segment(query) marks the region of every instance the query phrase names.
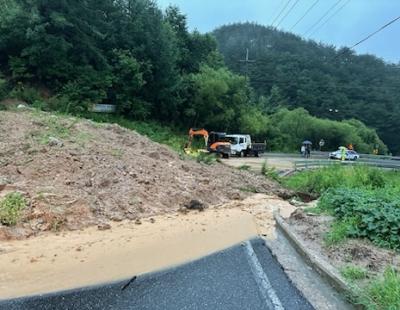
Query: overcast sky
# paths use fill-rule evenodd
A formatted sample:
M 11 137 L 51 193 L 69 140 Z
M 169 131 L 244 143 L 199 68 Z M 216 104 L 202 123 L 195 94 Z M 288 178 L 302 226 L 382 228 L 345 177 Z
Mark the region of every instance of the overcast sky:
M 321 22 L 321 26 L 336 10 L 340 10 L 323 27 L 316 26 L 307 33 L 308 29 L 320 19 L 328 9 L 336 4 L 338 0 L 320 0 L 309 13 L 292 31 L 297 34 L 302 35 L 306 33 L 306 37 L 337 46 L 351 46 L 396 17 L 400 16 L 400 0 L 341 0 Z M 202 32 L 208 32 L 221 25 L 235 22 L 252 21 L 269 26 L 283 9 L 288 0 L 156 0 L 163 9 L 170 4 L 174 4 L 180 7 L 181 11 L 187 15 L 190 29 L 197 29 Z M 367 53 L 374 54 L 390 62 L 400 63 L 400 19 L 398 21 L 354 49 L 359 53 Z M 289 31 L 300 18 L 317 0 L 290 0 L 290 2 L 275 23 L 274 27 L 280 22 L 279 28 Z M 289 11 L 296 2 L 298 3 Z

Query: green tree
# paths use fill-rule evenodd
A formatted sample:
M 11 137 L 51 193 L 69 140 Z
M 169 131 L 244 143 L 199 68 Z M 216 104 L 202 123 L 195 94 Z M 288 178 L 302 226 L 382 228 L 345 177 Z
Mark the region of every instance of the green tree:
M 250 59 L 257 61 L 249 66 L 249 74 L 250 84 L 254 89 L 257 96 L 270 97 L 276 97 L 280 99 L 272 99 L 272 106 L 283 105 L 291 109 L 301 107 L 318 117 L 339 120 L 355 118 L 375 129 L 394 153 L 400 153 L 400 141 L 395 134 L 399 129 L 400 94 L 398 90 L 400 86 L 400 72 L 395 64 L 386 63 L 382 60 L 372 55 L 358 55 L 348 48 L 337 49 L 333 46 L 328 46 L 309 40 L 305 40 L 300 37 L 290 33 L 252 23 L 226 25 L 217 29 L 213 33 L 218 43 L 218 49 L 223 55 L 228 68 L 237 73 L 244 73 L 244 67 L 238 60 L 243 59 L 245 50 L 249 47 Z M 279 96 L 275 95 L 279 88 Z

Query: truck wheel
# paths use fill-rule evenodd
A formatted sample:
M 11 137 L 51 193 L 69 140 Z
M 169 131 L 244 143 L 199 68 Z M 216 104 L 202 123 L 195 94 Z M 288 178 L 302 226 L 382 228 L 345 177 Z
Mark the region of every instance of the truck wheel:
M 257 157 L 259 157 L 259 153 L 258 152 L 254 152 L 254 156 Z
M 225 159 L 229 159 L 230 155 L 229 157 L 229 154 L 222 154 L 222 157 Z

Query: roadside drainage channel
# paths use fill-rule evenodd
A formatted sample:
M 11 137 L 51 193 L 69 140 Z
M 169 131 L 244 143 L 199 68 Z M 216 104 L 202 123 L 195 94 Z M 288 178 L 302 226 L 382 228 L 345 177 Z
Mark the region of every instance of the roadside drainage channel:
M 299 239 L 291 230 L 289 226 L 279 214 L 275 212 L 274 217 L 276 221 L 277 229 L 277 236 L 276 240 L 267 240 L 267 244 L 287 274 L 304 295 L 313 305 L 317 309 L 322 309 L 326 310 L 335 309 L 356 309 L 354 306 L 347 302 L 346 298 L 353 295 L 352 291 L 348 285 L 334 272 L 335 268 L 326 261 L 309 252 Z

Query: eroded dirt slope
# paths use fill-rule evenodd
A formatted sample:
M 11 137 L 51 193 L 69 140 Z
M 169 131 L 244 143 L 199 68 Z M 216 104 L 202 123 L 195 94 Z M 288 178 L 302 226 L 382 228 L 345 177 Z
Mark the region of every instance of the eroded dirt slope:
M 216 205 L 233 200 L 239 200 L 248 196 L 250 191 L 281 195 L 287 194 L 278 185 L 252 173 L 232 169 L 220 164 L 209 166 L 190 160 L 185 160 L 167 147 L 153 142 L 135 132 L 122 128 L 117 125 L 101 125 L 89 121 L 35 112 L 8 112 L 0 111 L 0 198 L 10 192 L 17 191 L 22 192 L 28 201 L 28 206 L 17 226 L 11 227 L 0 225 L 0 239 L 24 238 L 42 231 L 68 229 L 72 230 L 92 225 L 101 225 L 108 221 L 135 220 L 145 217 L 176 211 L 191 200 L 196 199 L 208 205 Z

